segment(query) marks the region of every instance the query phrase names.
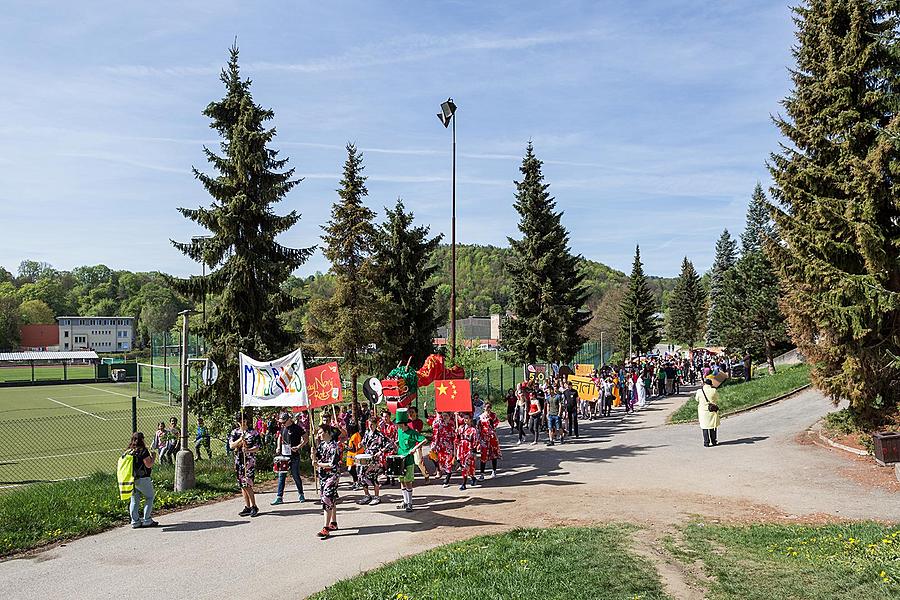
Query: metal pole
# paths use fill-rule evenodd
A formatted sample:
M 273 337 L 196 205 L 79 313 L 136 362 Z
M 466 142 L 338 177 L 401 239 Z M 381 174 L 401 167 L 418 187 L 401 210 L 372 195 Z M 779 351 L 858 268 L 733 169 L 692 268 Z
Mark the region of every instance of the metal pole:
M 203 287 L 202 300 L 202 320 L 205 331 L 206 322 L 205 301 L 206 292 L 205 267 L 205 260 L 202 264 Z
M 605 362 L 603 350 L 603 331 L 601 331 L 600 334 L 600 367 L 602 368 L 605 364 Z
M 137 433 L 137 397 L 133 395 L 131 399 L 132 401 L 132 429 L 133 433 Z
M 450 319 L 451 323 L 450 336 L 450 360 L 452 364 L 455 359 L 455 351 L 456 333 L 455 329 L 456 313 L 456 125 L 455 113 L 451 118 L 452 120 L 452 209 L 451 232 L 451 298 Z

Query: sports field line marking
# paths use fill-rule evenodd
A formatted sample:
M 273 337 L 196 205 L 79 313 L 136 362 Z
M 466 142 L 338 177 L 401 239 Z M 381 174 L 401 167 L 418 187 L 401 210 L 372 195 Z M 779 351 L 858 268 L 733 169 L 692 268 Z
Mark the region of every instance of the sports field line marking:
M 104 421 L 108 421 L 108 419 L 87 411 L 78 408 L 51 398 L 47 397 L 48 400 L 55 403 L 66 407 L 71 409 Z
M 91 451 L 87 451 L 54 455 L 27 457 L 15 459 L 18 462 L 60 458 L 87 455 L 115 452 L 122 452 L 121 448 L 108 449 Z
M 132 396 L 113 391 L 95 387 L 90 385 L 84 384 L 85 387 L 103 392 L 110 394 L 131 398 Z M 155 401 L 143 398 L 138 397 L 139 400 L 156 404 L 164 406 L 172 406 L 168 403 Z

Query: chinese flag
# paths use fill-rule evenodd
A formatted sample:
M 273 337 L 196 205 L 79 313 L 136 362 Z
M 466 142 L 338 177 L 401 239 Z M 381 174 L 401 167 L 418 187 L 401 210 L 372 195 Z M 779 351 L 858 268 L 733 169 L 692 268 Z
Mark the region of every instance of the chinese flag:
M 311 368 L 305 370 L 305 374 L 310 402 L 310 408 L 314 409 L 333 404 L 337 404 L 343 401 L 340 377 L 338 370 L 338 365 L 335 361 L 323 365 Z
M 472 412 L 471 388 L 470 381 L 463 379 L 455 379 L 453 380 L 437 380 L 434 382 L 435 390 L 435 410 L 439 412 Z

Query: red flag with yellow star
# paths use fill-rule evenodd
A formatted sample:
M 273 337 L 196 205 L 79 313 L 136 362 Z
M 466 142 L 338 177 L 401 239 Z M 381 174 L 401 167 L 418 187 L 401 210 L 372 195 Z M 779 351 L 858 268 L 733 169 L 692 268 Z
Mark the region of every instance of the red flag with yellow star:
M 471 388 L 470 381 L 463 379 L 455 379 L 453 380 L 437 380 L 434 382 L 435 388 L 435 410 L 439 412 L 472 412 Z

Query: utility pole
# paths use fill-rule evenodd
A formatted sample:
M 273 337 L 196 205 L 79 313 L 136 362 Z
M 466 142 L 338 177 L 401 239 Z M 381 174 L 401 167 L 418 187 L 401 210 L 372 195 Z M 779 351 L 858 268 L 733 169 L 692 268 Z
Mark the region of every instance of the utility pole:
M 188 406 L 189 384 L 188 337 L 189 330 L 188 321 L 189 317 L 194 311 L 187 309 L 178 314 L 183 317 L 182 330 L 180 371 L 181 380 L 181 449 L 176 455 L 176 463 L 174 487 L 175 492 L 195 488 L 195 480 L 194 457 L 188 446 Z

